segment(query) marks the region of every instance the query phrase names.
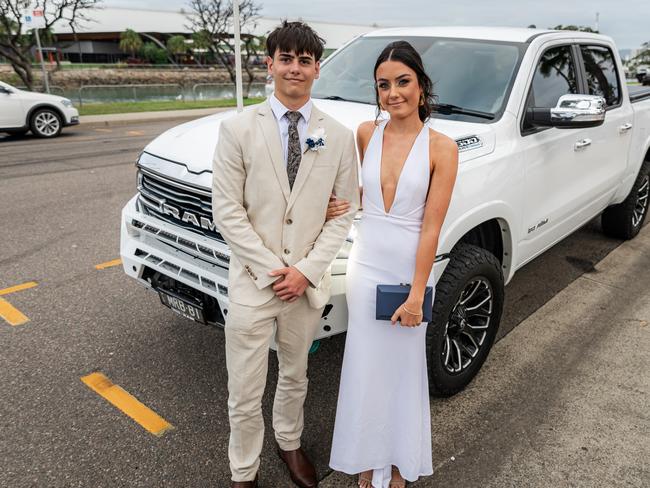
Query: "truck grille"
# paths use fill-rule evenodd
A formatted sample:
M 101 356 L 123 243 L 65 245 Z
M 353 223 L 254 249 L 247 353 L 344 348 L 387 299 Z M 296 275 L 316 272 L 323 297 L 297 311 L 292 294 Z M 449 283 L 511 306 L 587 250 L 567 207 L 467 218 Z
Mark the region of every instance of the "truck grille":
M 146 214 L 151 215 L 157 218 L 221 242 L 225 242 L 222 236 L 215 227 L 213 222 L 211 196 L 209 191 L 191 187 L 145 170 L 141 169 L 138 176 L 139 203 Z

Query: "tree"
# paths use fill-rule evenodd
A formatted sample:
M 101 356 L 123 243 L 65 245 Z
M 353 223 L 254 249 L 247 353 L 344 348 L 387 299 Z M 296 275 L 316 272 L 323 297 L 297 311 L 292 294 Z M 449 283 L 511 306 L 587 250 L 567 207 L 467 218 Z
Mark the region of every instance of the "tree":
M 34 5 L 43 8 L 45 21 L 45 31 L 50 30 L 55 23 L 67 23 L 74 32 L 80 21 L 87 20 L 86 13 L 97 6 L 102 0 L 57 0 L 53 1 L 43 0 L 0 0 L 0 55 L 7 59 L 29 91 L 33 88 L 34 80 L 32 70 L 32 63 L 31 50 L 35 43 L 34 36 L 27 34 L 22 17 L 24 11 Z
M 143 41 L 138 33 L 131 29 L 128 29 L 120 35 L 119 49 L 125 52 L 130 52 L 132 57 L 135 57 L 135 53 L 141 49 L 143 45 Z
M 140 50 L 141 57 L 145 59 L 148 63 L 153 64 L 164 64 L 168 63 L 168 58 L 167 53 L 165 49 L 161 48 L 153 42 L 146 42 Z
M 210 35 L 207 31 L 201 30 L 192 34 L 192 48 L 195 52 L 195 54 L 198 58 L 198 64 L 202 64 L 203 57 L 202 54 L 211 48 L 212 43 Z
M 210 49 L 219 61 L 226 69 L 232 82 L 236 82 L 236 73 L 233 61 L 235 54 L 235 48 L 233 36 L 233 6 L 231 0 L 191 0 L 189 5 L 192 10 L 189 27 L 194 33 L 205 32 L 204 37 L 210 41 Z M 255 55 L 260 42 L 256 37 L 249 34 L 242 34 L 242 65 L 248 77 L 247 84 L 244 90 L 244 96 L 247 97 L 254 79 L 254 74 L 250 63 L 251 57 Z M 261 5 L 256 4 L 254 0 L 242 0 L 239 5 L 240 13 L 240 30 L 243 31 L 245 26 L 253 30 L 257 24 L 255 20 L 261 9 Z
M 169 52 L 174 58 L 178 65 L 179 60 L 179 56 L 185 54 L 187 51 L 187 46 L 186 41 L 184 36 L 180 35 L 175 35 L 168 39 L 166 45 Z

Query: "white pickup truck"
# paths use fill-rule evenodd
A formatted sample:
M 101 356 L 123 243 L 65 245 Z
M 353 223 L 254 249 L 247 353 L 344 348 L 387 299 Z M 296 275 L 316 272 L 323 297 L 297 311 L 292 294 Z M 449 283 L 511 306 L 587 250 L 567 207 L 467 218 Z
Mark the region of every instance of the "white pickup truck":
M 328 57 L 312 92 L 315 104 L 353 130 L 363 121 L 376 118 L 372 66 L 383 46 L 397 39 L 406 39 L 418 50 L 434 83 L 440 106 L 429 126 L 456 139 L 460 152 L 459 173 L 450 208 L 441 233 L 434 270 L 437 283 L 433 317 L 426 336 L 431 394 L 449 396 L 463 389 L 479 371 L 494 341 L 503 308 L 504 288 L 517 270 L 602 212 L 603 232 L 625 240 L 637 235 L 647 214 L 650 182 L 650 90 L 639 87 L 633 94 L 628 91 L 617 49 L 609 37 L 579 32 L 500 28 L 453 28 L 406 28 L 375 31 L 355 39 Z M 212 160 L 221 121 L 235 114 L 227 112 L 186 123 L 165 132 L 147 146 L 138 161 L 137 193 L 123 209 L 121 228 L 121 255 L 126 273 L 158 294 L 162 303 L 184 316 L 203 323 L 223 324 L 228 308 L 228 263 L 233 257 L 213 222 L 211 203 Z M 318 338 L 345 332 L 347 315 L 344 291 L 345 262 L 354 239 L 354 228 L 332 267 L 332 297 L 324 312 Z

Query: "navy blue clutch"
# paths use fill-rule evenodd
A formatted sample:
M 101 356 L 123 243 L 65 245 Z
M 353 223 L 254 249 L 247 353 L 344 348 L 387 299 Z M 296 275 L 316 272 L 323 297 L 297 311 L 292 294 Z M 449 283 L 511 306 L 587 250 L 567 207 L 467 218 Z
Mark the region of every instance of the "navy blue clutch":
M 376 320 L 390 320 L 397 308 L 406 301 L 410 292 L 411 286 L 403 284 L 397 285 L 381 285 L 377 285 L 376 298 Z M 430 322 L 432 318 L 433 292 L 433 288 L 429 286 L 425 288 L 423 308 L 423 322 Z

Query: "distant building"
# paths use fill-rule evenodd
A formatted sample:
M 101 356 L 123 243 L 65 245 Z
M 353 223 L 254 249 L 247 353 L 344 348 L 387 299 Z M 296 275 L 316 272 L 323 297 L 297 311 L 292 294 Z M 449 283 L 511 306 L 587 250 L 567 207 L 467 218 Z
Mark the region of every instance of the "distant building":
M 97 8 L 86 13 L 90 20 L 81 22 L 74 33 L 68 24 L 63 22 L 54 25 L 53 31 L 57 37 L 57 47 L 62 58 L 74 62 L 110 63 L 125 60 L 129 56 L 119 49 L 120 34 L 128 29 L 138 32 L 145 42 L 150 41 L 163 46 L 168 38 L 174 35 L 191 36 L 189 13 L 184 11 L 170 11 L 120 8 Z M 378 26 L 317 22 L 308 21 L 318 34 L 326 40 L 326 49 L 330 50 L 337 49 L 352 38 L 375 29 Z M 266 35 L 281 23 L 281 19 L 264 17 L 258 17 L 254 30 L 244 29 L 244 33 L 259 35 Z

